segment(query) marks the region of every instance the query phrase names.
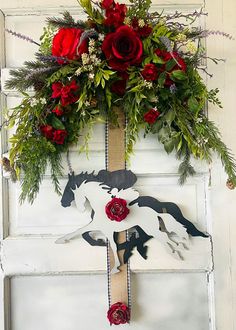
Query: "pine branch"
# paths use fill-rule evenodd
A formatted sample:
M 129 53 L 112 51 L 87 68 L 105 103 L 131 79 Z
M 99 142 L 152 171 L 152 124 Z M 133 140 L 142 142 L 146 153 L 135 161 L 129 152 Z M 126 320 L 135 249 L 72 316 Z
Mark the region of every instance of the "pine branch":
M 53 26 L 57 27 L 58 28 L 85 28 L 86 26 L 86 25 L 83 21 L 79 20 L 76 22 L 68 11 L 66 11 L 62 14 L 63 16 L 62 18 L 54 17 L 49 17 L 47 18 L 47 22 Z
M 184 158 L 180 165 L 179 164 L 178 172 L 180 176 L 179 179 L 179 184 L 182 185 L 186 182 L 187 177 L 192 176 L 194 176 L 196 173 L 193 167 L 190 162 L 190 152 L 188 148 L 187 147 L 183 149 L 185 149 L 185 153 Z
M 49 159 L 49 161 L 51 168 L 51 176 L 55 191 L 58 195 L 61 195 L 61 190 L 59 180 L 58 178 L 63 176 L 62 170 L 63 168 L 61 164 L 61 156 L 59 153 L 55 153 L 54 155 L 53 153 Z
M 218 128 L 216 126 L 213 122 L 207 119 L 205 125 L 208 136 L 208 142 L 212 149 L 220 156 L 222 164 L 229 178 L 233 183 L 234 184 L 236 184 L 236 161 L 232 153 L 224 143 L 221 139 L 221 135 Z

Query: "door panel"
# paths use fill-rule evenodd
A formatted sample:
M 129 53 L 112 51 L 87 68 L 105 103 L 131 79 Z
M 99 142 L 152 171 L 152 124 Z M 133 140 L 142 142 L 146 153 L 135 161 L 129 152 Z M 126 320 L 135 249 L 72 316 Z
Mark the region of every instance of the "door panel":
M 141 133 L 140 138 L 135 147 L 135 152 L 127 166 L 138 175 L 137 187 L 142 195 L 149 194 L 163 201 L 172 201 L 177 203 L 185 214 L 199 229 L 212 233 L 213 225 L 213 246 L 209 240 L 194 237 L 190 241 L 191 249 L 185 252 L 183 261 L 174 259 L 168 255 L 159 243 L 153 240 L 149 241 L 149 257 L 146 262 L 136 252 L 131 261 L 132 277 L 133 320 L 129 329 L 152 330 L 157 328 L 161 330 L 215 330 L 234 330 L 234 318 L 236 290 L 234 274 L 236 252 L 233 248 L 233 236 L 236 231 L 235 218 L 235 192 L 224 191 L 225 178 L 218 159 L 214 160 L 211 173 L 212 181 L 211 192 L 208 188 L 209 176 L 209 168 L 200 163 L 196 163 L 197 177 L 188 180 L 185 186 L 179 188 L 176 175 L 178 163 L 173 155 L 167 156 L 155 138 L 151 136 L 143 141 Z M 55 245 L 55 240 L 58 236 L 76 229 L 87 221 L 86 214 L 79 217 L 75 208 L 63 209 L 60 205 L 60 198 L 53 193 L 47 172 L 38 198 L 33 205 L 18 203 L 19 185 L 10 183 L 6 175 L 2 180 L 2 188 L 1 267 L 0 295 L 1 293 L 0 330 L 36 330 L 40 329 L 63 330 L 73 330 L 79 328 L 83 330 L 94 330 L 94 325 L 101 330 L 110 328 L 106 318 L 107 302 L 106 271 L 106 252 L 104 248 L 95 248 L 88 245 L 85 241 L 77 240 L 65 245 Z M 15 106 L 20 100 L 20 95 L 4 89 L 4 83 L 11 68 L 20 66 L 24 61 L 32 59 L 37 46 L 22 41 L 4 32 L 4 27 L 30 36 L 38 41 L 46 17 L 58 15 L 64 8 L 69 9 L 74 15 L 79 15 L 75 0 L 34 1 L 34 9 L 30 0 L 11 0 L 0 5 L 3 12 L 0 16 L 1 35 L 6 37 L 2 39 L 0 56 L 3 69 L 1 75 L 3 90 L 1 97 L 1 105 Z M 208 52 L 217 57 L 229 57 L 229 62 L 222 66 L 213 66 L 209 62 L 209 70 L 215 73 L 214 86 L 208 81 L 209 87 L 220 87 L 223 101 L 227 108 L 223 111 L 225 115 L 212 109 L 212 118 L 219 123 L 227 143 L 236 152 L 235 136 L 229 127 L 236 118 L 234 106 L 236 99 L 234 88 L 236 82 L 232 72 L 236 70 L 235 57 L 235 42 L 217 41 L 210 39 L 207 44 Z M 236 35 L 236 29 L 231 13 L 236 11 L 234 0 L 210 0 L 204 1 L 184 0 L 162 0 L 152 7 L 156 9 L 194 11 L 206 3 L 210 19 L 201 19 L 196 24 L 214 29 L 219 27 L 228 32 Z M 98 170 L 104 167 L 105 162 L 104 151 L 104 125 L 96 125 L 91 142 L 89 159 L 83 154 L 79 154 L 76 147 L 71 150 L 71 162 L 75 172 Z M 6 132 L 2 132 L 2 152 L 6 153 L 9 147 L 5 137 Z M 64 159 L 64 176 L 61 187 L 65 186 L 68 171 L 66 159 Z M 213 301 L 216 294 L 216 307 Z M 215 292 L 213 273 L 215 277 Z

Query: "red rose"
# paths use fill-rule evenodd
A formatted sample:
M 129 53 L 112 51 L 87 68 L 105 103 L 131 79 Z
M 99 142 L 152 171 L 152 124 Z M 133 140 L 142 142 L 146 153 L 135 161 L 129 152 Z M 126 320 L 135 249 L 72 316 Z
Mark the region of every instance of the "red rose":
M 112 83 L 111 87 L 111 91 L 116 94 L 120 96 L 123 96 L 125 94 L 127 81 L 129 77 L 128 73 L 124 72 L 121 72 L 117 75 L 123 79 L 119 80 L 118 80 Z
M 48 139 L 50 139 L 50 141 L 53 137 L 53 127 L 49 125 L 42 125 L 41 127 L 40 125 L 40 130 L 43 135 L 44 136 Z
M 61 104 L 62 106 L 66 106 L 70 104 L 75 103 L 79 98 L 78 91 L 80 87 L 77 85 L 75 80 L 72 80 L 68 85 L 64 86 L 61 82 L 57 82 L 52 84 L 52 89 L 53 93 L 52 94 L 52 98 L 60 98 Z
M 120 222 L 126 218 L 129 213 L 129 209 L 127 207 L 127 203 L 124 199 L 118 198 L 112 198 L 112 200 L 106 204 L 105 209 L 106 214 L 110 220 L 114 220 L 115 221 Z
M 104 0 L 101 2 L 101 6 L 103 9 L 107 9 L 113 6 L 114 4 L 114 0 Z
M 176 65 L 168 72 L 167 73 L 167 77 L 165 83 L 166 86 L 169 86 L 173 84 L 173 81 L 171 80 L 170 75 L 173 71 L 177 70 L 181 70 L 185 72 L 187 67 L 185 61 L 179 56 L 177 52 L 173 52 L 171 53 L 164 50 L 156 49 L 155 51 L 156 55 L 163 59 L 166 62 L 174 58 L 176 61 Z M 166 68 L 165 63 L 161 69 L 161 71 L 166 71 Z
M 56 143 L 57 144 L 63 144 L 65 139 L 67 135 L 67 134 L 66 130 L 54 130 L 53 135 L 52 141 Z
M 159 111 L 153 108 L 154 109 L 151 109 L 147 112 L 144 114 L 144 121 L 150 124 L 156 123 L 155 122 L 158 117 L 159 117 L 160 113 Z
M 114 3 L 112 8 L 109 8 L 109 6 L 106 10 L 106 17 L 104 21 L 104 25 L 109 26 L 113 26 L 116 28 L 122 25 L 124 21 L 127 12 L 127 8 L 125 4 Z
M 64 57 L 70 60 L 74 60 L 79 58 L 80 57 L 82 53 L 84 53 L 88 51 L 87 44 L 87 40 L 85 40 L 79 45 L 81 34 L 82 36 L 83 30 L 75 28 L 61 28 L 56 34 L 53 39 L 52 44 L 52 55 L 55 56 L 60 57 Z M 58 59 L 58 63 L 62 64 L 65 62 L 62 60 Z
M 61 108 L 58 106 L 51 111 L 56 114 L 58 116 L 62 116 L 64 112 L 63 112 L 62 108 Z
M 116 94 L 120 96 L 123 96 L 125 94 L 126 88 L 126 80 L 118 80 L 114 82 L 113 82 L 111 86 L 111 91 Z
M 130 310 L 128 306 L 123 303 L 119 302 L 117 302 L 110 307 L 107 313 L 107 317 L 110 323 L 115 325 L 124 324 L 128 323 L 130 320 Z
M 143 67 L 145 68 L 141 71 L 141 73 L 144 79 L 148 81 L 152 81 L 156 80 L 158 75 L 158 71 L 157 67 L 153 64 L 147 64 Z
M 142 60 L 143 48 L 142 43 L 140 39 L 132 28 L 128 26 L 120 26 L 115 32 L 107 34 L 104 40 L 102 45 L 102 49 L 108 61 L 110 67 L 118 71 L 124 71 L 131 65 L 135 65 L 139 64 Z
M 152 27 L 148 25 L 147 24 L 142 27 L 140 27 L 138 23 L 138 19 L 136 18 L 135 17 L 132 21 L 132 25 L 133 29 L 137 32 L 139 36 L 144 38 L 149 36 L 152 32 Z

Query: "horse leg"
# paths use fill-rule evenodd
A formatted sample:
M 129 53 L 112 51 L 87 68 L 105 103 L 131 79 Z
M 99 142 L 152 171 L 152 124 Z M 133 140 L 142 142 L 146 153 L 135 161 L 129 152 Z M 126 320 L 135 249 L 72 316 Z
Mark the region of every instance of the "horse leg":
M 71 240 L 76 237 L 80 237 L 85 231 L 89 231 L 92 230 L 92 222 L 89 223 L 89 224 L 78 229 L 57 239 L 55 242 L 57 244 L 62 244 L 67 243 Z
M 173 241 L 168 237 L 167 233 L 162 231 L 159 228 L 157 229 L 158 222 L 157 224 L 157 219 L 155 219 L 151 224 L 150 221 L 140 224 L 142 228 L 147 234 L 151 235 L 156 239 L 161 242 L 168 252 L 175 255 L 179 260 L 180 255 L 178 249 L 177 250 L 178 244 Z

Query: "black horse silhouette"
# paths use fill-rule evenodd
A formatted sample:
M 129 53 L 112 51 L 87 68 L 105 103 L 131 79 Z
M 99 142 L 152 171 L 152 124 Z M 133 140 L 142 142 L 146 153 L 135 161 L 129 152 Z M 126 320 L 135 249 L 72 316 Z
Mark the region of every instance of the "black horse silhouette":
M 111 172 L 106 170 L 100 170 L 97 175 L 93 172 L 91 173 L 83 172 L 78 175 L 69 175 L 69 179 L 64 191 L 61 201 L 62 207 L 69 207 L 75 198 L 74 192 L 83 183 L 94 182 L 98 182 L 102 189 L 107 190 L 107 193 L 111 193 L 115 187 L 118 191 L 124 190 L 132 187 L 136 183 L 137 179 L 136 175 L 131 170 L 120 170 Z M 140 196 L 129 203 L 129 207 L 136 205 L 141 208 L 145 207 L 150 208 L 156 212 L 157 212 L 157 217 L 159 221 L 159 230 L 170 234 L 165 226 L 165 223 L 160 214 L 169 214 L 179 223 L 185 228 L 187 233 L 191 236 L 208 237 L 208 235 L 199 230 L 187 219 L 183 215 L 179 207 L 175 203 L 169 202 L 162 202 L 150 196 Z M 147 257 L 147 248 L 144 244 L 153 237 L 147 234 L 139 225 L 133 227 L 134 230 L 128 241 L 121 244 L 117 244 L 117 250 L 125 249 L 124 256 L 124 262 L 127 262 L 129 258 L 132 254 L 132 250 L 136 247 L 141 256 L 146 259 Z M 105 246 L 106 242 L 102 239 L 97 240 L 91 237 L 91 231 L 86 231 L 81 235 L 90 245 Z M 91 218 L 94 218 L 95 211 L 93 209 L 91 213 Z M 116 242 L 117 233 L 114 233 L 114 241 Z

